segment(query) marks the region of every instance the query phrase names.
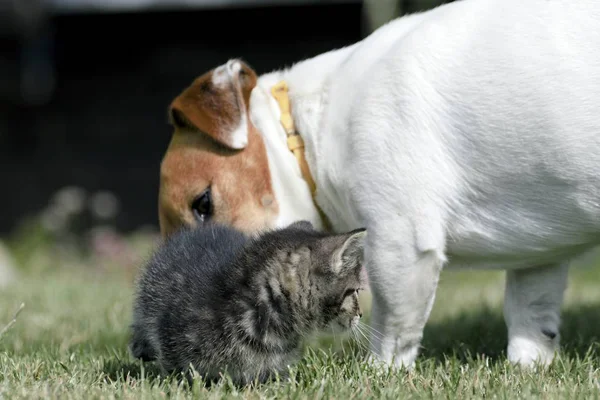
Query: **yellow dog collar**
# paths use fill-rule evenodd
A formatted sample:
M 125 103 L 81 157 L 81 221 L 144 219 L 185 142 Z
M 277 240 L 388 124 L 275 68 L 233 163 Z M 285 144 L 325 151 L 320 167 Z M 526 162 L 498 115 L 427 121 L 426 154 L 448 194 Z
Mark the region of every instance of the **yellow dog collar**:
M 286 81 L 282 80 L 276 84 L 271 88 L 271 92 L 278 104 L 281 112 L 280 121 L 286 133 L 288 149 L 293 153 L 299 165 L 303 178 L 308 185 L 315 204 L 320 214 L 327 229 L 331 228 L 327 218 L 315 201 L 316 189 L 316 185 L 309 169 L 305 156 L 305 148 L 303 139 L 296 131 L 293 120 L 288 92 L 288 86 Z

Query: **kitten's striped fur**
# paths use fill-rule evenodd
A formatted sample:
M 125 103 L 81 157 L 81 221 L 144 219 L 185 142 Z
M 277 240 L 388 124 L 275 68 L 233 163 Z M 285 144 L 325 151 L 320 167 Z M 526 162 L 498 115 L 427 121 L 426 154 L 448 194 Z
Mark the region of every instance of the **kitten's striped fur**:
M 361 315 L 357 291 L 362 288 L 361 270 L 365 230 L 356 230 L 345 234 L 331 235 L 315 231 L 308 222 L 298 222 L 287 227 L 251 238 L 230 227 L 212 224 L 174 234 L 158 249 L 141 273 L 134 308 L 133 336 L 130 345 L 133 356 L 148 361 L 157 360 L 164 373 L 185 372 L 192 366 L 206 381 L 218 378 L 220 373 L 227 372 L 236 383 L 244 384 L 254 380 L 265 381 L 274 371 L 284 375 L 288 365 L 297 359 L 302 337 L 332 327 L 347 329 L 355 327 Z

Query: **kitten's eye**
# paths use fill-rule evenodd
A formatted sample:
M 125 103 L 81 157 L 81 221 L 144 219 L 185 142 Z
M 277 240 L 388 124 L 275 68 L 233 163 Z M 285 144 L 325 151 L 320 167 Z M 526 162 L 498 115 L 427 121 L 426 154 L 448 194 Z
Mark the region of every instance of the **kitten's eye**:
M 344 294 L 344 298 L 348 297 L 349 296 L 353 296 L 351 295 L 357 294 L 358 296 L 358 293 L 359 289 L 348 289 Z
M 209 186 L 205 191 L 192 202 L 191 207 L 192 212 L 197 221 L 202 222 L 206 222 L 212 216 L 213 212 L 213 207 L 212 200 L 211 189 Z

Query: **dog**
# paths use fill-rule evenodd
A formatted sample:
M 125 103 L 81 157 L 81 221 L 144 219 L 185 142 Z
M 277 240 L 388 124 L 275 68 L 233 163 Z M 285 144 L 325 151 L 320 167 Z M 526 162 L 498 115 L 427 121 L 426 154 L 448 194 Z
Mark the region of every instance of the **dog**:
M 391 21 L 360 42 L 304 60 L 288 68 L 258 76 L 246 62 L 235 58 L 199 77 L 170 103 L 169 116 L 175 132 L 162 162 L 159 204 L 160 230 L 165 237 L 181 227 L 213 221 L 230 224 L 250 233 L 308 219 L 317 228 L 342 232 L 366 226 L 368 234 L 365 256 L 373 302 L 371 324 L 379 334 L 371 337 L 371 359 L 386 366 L 411 368 L 415 362 L 442 268 L 481 268 L 506 270 L 505 317 L 508 333 L 507 359 L 524 367 L 550 364 L 559 349 L 560 310 L 567 281 L 569 260 L 600 244 L 600 2 L 589 0 L 461 0 Z

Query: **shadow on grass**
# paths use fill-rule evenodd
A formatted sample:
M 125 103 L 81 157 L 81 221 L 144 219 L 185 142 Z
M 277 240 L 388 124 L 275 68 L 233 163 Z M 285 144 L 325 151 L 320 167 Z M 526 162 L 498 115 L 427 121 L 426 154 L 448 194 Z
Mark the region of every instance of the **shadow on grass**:
M 490 359 L 492 363 L 503 363 L 506 357 L 507 334 L 503 316 L 499 309 L 482 308 L 475 312 L 471 311 L 452 318 L 428 323 L 422 344 L 421 359 L 432 359 L 441 364 L 451 357 L 465 364 L 482 356 Z M 596 306 L 582 306 L 565 310 L 563 314 L 563 322 L 561 328 L 561 353 L 571 359 L 591 359 L 600 366 L 600 305 Z M 107 380 L 113 381 L 145 380 L 151 384 L 179 378 L 171 376 L 167 377 L 161 376 L 159 367 L 154 363 L 144 363 L 127 359 L 108 359 L 103 367 Z M 352 341 L 346 341 L 343 351 L 365 354 L 365 347 L 358 346 Z M 211 386 L 211 382 L 204 382 L 206 389 Z M 341 355 L 339 350 L 334 352 Z
M 435 359 L 439 362 L 444 362 L 446 358 L 455 358 L 463 362 L 471 360 L 483 355 L 490 358 L 494 362 L 502 362 L 506 357 L 506 349 L 508 342 L 506 326 L 501 311 L 488 308 L 483 308 L 475 312 L 470 312 L 438 322 L 430 321 L 426 327 L 421 351 L 422 357 Z M 564 310 L 562 314 L 561 339 L 561 353 L 568 358 L 583 359 L 590 356 L 590 350 L 594 355 L 600 353 L 600 304 L 596 306 L 581 306 Z

